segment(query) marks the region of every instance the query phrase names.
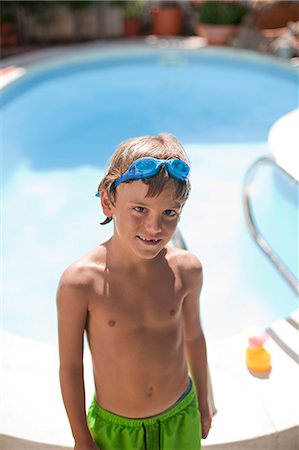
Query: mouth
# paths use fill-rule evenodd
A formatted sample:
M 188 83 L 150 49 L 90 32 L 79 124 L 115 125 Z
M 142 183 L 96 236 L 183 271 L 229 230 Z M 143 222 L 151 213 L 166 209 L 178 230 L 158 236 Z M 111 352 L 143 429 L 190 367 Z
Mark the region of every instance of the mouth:
M 137 238 L 145 244 L 148 245 L 156 245 L 160 243 L 162 239 L 154 239 L 142 236 L 137 236 Z

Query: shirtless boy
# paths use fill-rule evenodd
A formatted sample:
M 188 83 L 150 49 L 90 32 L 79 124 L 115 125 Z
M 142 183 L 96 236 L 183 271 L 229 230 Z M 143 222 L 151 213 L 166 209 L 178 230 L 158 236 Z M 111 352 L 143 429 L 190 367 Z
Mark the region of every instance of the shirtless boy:
M 167 246 L 177 226 L 184 204 L 188 197 L 190 189 L 188 160 L 182 146 L 174 136 L 165 133 L 158 136 L 148 136 L 130 139 L 118 147 L 98 190 L 106 223 L 113 221 L 113 236 L 67 268 L 60 279 L 57 296 L 60 362 L 60 380 L 63 398 L 74 438 L 76 450 L 98 449 L 105 450 L 197 450 L 201 448 L 201 438 L 207 437 L 211 424 L 211 413 L 208 401 L 207 362 L 205 338 L 201 327 L 199 301 L 202 285 L 202 267 L 198 258 L 188 251 Z M 94 397 L 86 417 L 83 372 L 83 341 L 84 331 L 87 336 L 92 357 L 95 389 Z

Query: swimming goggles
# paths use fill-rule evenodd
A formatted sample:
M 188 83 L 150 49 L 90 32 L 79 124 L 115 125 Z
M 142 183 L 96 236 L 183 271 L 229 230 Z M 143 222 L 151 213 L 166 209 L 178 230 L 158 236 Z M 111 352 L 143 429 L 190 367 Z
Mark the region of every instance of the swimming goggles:
M 162 165 L 164 165 L 169 175 L 173 178 L 177 179 L 181 181 L 185 181 L 189 177 L 190 168 L 187 163 L 181 160 L 177 159 L 159 159 L 151 157 L 143 157 L 134 161 L 125 173 L 118 178 L 113 184 L 113 188 L 115 188 L 121 183 L 130 180 L 134 180 L 150 178 L 158 173 Z

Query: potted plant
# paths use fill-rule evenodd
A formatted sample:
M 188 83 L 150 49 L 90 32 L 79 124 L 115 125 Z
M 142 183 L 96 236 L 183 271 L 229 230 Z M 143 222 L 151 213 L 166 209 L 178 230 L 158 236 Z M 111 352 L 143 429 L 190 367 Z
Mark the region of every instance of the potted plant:
M 152 25 L 152 34 L 160 36 L 168 36 L 177 35 L 181 34 L 182 28 L 182 11 L 177 2 L 169 1 L 162 1 L 164 2 L 159 2 L 151 7 Z
M 243 20 L 248 10 L 245 5 L 238 1 L 204 1 L 199 8 L 199 22 L 197 26 L 197 34 L 207 39 L 208 44 L 215 45 L 228 45 L 233 36 L 237 33 L 240 24 Z
M 0 42 L 2 47 L 17 45 L 18 43 L 18 36 L 16 32 L 16 18 L 12 11 L 8 10 L 7 12 L 4 10 L 1 15 L 0 21 L 1 25 L 0 32 L 1 32 L 0 37 Z
M 144 0 L 127 0 L 129 1 L 124 1 L 120 3 L 123 9 L 124 25 L 124 35 L 127 37 L 133 37 L 137 36 L 141 34 L 142 24 L 142 17 L 144 10 Z

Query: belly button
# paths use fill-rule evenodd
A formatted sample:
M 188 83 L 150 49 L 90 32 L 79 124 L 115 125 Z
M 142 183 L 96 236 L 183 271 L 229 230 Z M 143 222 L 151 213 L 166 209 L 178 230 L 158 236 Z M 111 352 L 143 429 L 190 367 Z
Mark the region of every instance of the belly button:
M 146 390 L 146 395 L 149 397 L 151 397 L 153 393 L 153 387 L 149 386 Z
M 108 325 L 111 327 L 115 326 L 116 322 L 115 320 L 109 320 Z
M 175 315 L 175 310 L 173 309 L 171 309 L 169 313 L 171 316 Z

